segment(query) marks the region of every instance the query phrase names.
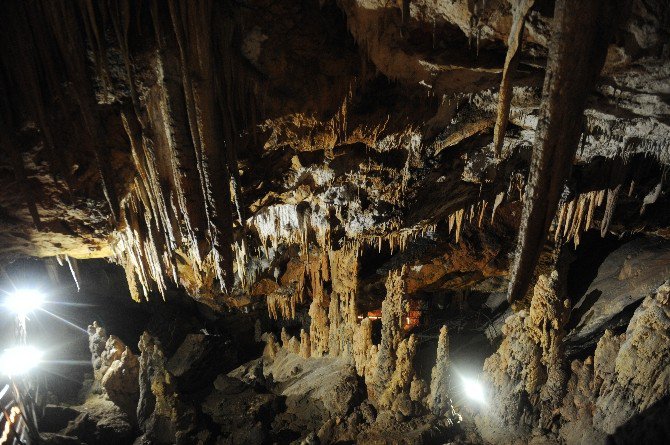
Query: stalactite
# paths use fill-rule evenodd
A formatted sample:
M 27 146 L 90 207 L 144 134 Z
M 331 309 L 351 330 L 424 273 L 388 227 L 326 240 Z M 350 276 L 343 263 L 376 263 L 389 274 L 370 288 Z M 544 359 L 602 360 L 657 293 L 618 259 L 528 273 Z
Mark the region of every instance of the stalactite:
M 455 237 L 456 243 L 458 243 L 460 239 L 461 230 L 462 226 L 464 213 L 464 209 L 463 209 L 456 211 L 456 232 Z
M 215 57 L 212 38 L 212 21 L 214 6 L 211 1 L 189 2 L 173 0 L 169 2 L 170 13 L 179 48 L 187 107 L 192 136 L 198 159 L 201 182 L 204 197 L 207 202 L 206 211 L 209 223 L 209 235 L 212 246 L 212 255 L 215 269 L 222 291 L 231 291 L 233 274 L 231 245 L 233 241 L 229 169 L 222 149 L 225 137 L 221 107 L 221 90 L 214 72 Z M 194 82 L 191 73 L 199 80 Z
M 504 198 L 505 194 L 504 192 L 501 192 L 496 195 L 494 202 L 491 218 L 491 223 L 493 224 L 496 212 L 499 206 L 502 202 Z
M 497 115 L 494 130 L 494 135 L 493 144 L 495 157 L 500 158 L 505 133 L 509 117 L 509 113 L 512 99 L 512 87 L 511 78 L 515 72 L 520 58 L 523 35 L 526 18 L 535 0 L 523 0 L 513 3 L 513 14 L 512 24 L 507 44 L 508 48 L 504 64 L 501 83 L 499 91 L 499 98 L 497 110 Z
M 146 300 L 150 291 L 155 288 L 163 295 L 166 288 L 164 273 L 164 267 L 169 271 L 158 248 L 154 233 L 158 230 L 155 226 L 147 193 L 139 193 L 142 189 L 142 184 L 135 180 L 136 193 L 132 193 L 125 199 L 121 209 L 121 225 L 114 234 L 115 238 L 113 246 L 117 262 L 124 266 L 132 298 L 139 302 L 140 289 Z
M 616 205 L 621 186 L 620 184 L 612 188 L 607 190 L 607 199 L 606 204 L 605 211 L 600 228 L 602 237 L 605 237 L 609 229 L 609 227 Z
M 524 297 L 534 275 L 535 267 L 557 209 L 565 180 L 569 174 L 582 130 L 583 114 L 588 93 L 592 89 L 604 63 L 618 8 L 617 2 L 600 1 L 584 2 L 577 0 L 558 0 L 555 6 L 553 35 L 549 48 L 549 54 L 539 118 L 524 203 L 515 259 L 512 266 L 508 300 L 512 302 Z
M 295 318 L 295 301 L 293 295 L 288 295 L 281 289 L 266 296 L 266 302 L 268 309 L 269 316 L 273 319 L 283 318 L 287 320 Z
M 347 249 L 356 249 L 365 244 L 371 247 L 376 247 L 380 253 L 385 242 L 387 243 L 391 252 L 399 251 L 402 252 L 406 250 L 409 240 L 432 235 L 436 230 L 436 224 L 430 224 L 426 225 L 420 225 L 410 228 L 403 228 L 394 230 L 383 236 L 379 235 L 366 236 L 362 238 L 347 242 Z
M 196 154 L 188 125 L 187 108 L 182 83 L 177 80 L 180 76 L 178 57 L 172 48 L 176 45 L 175 38 L 170 32 L 164 32 L 163 20 L 159 13 L 155 0 L 152 4 L 152 15 L 158 48 L 157 67 L 158 80 L 161 84 L 161 116 L 164 123 L 169 154 L 171 172 L 174 182 L 176 199 L 180 211 L 184 218 L 185 231 L 182 235 L 187 241 L 192 263 L 198 265 L 203 261 L 205 254 L 201 245 L 207 230 L 204 200 L 198 172 Z
M 77 288 L 77 292 L 81 290 L 81 278 L 77 261 L 75 258 L 71 258 L 70 256 L 66 255 L 65 257 L 70 271 L 74 282 Z
M 569 201 L 561 204 L 557 213 L 557 220 L 554 231 L 554 237 L 557 242 L 560 238 L 566 241 L 573 241 L 576 247 L 579 243 L 581 234 L 593 228 L 595 223 L 595 212 L 605 203 L 605 208 L 599 229 L 605 226 L 609 226 L 612 215 L 615 202 L 615 189 L 611 189 L 595 190 L 579 194 Z M 603 197 L 608 196 L 607 202 Z M 611 207 L 607 206 L 612 201 Z
M 477 223 L 478 228 L 480 228 L 482 227 L 482 223 L 488 203 L 487 201 L 482 201 L 481 205 L 481 209 L 479 215 Z
M 640 211 L 640 215 L 643 215 L 647 206 L 653 204 L 657 201 L 661 194 L 663 182 L 662 181 L 657 184 L 655 188 L 650 191 L 644 198 Z

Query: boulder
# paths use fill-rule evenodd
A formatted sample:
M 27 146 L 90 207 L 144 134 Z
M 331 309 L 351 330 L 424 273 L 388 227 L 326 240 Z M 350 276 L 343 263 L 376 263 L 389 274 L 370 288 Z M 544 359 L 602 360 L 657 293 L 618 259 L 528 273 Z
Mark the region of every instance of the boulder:
M 586 292 L 574 306 L 571 323 L 573 327 L 567 338 L 571 343 L 580 343 L 597 336 L 609 327 L 613 327 L 609 323 L 614 322 L 616 317 L 628 308 L 632 308 L 653 291 L 670 275 L 670 241 L 656 237 L 634 239 L 609 254 L 599 268 L 597 275 Z M 616 327 L 626 325 L 632 313 L 632 309 L 625 320 L 620 320 Z
M 270 393 L 261 393 L 237 379 L 224 375 L 219 375 L 214 383 L 214 390 L 205 400 L 202 406 L 203 412 L 210 416 L 212 420 L 221 426 L 221 434 L 217 443 L 222 444 L 234 444 L 241 443 L 258 444 L 263 443 L 268 436 L 270 428 L 270 424 L 280 407 L 280 398 Z
M 132 443 L 136 435 L 129 416 L 113 403 L 100 397 L 95 397 L 88 400 L 87 403 L 78 408 L 80 414 L 58 433 L 70 437 L 74 437 L 87 444 L 106 445 L 119 445 Z

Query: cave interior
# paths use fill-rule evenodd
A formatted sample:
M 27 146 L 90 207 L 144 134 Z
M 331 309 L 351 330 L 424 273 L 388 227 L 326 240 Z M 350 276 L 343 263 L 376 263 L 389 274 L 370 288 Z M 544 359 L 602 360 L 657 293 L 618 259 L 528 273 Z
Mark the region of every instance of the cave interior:
M 94 445 L 355 444 L 670 444 L 670 1 L 653 0 L 5 0 L 0 31 L 0 289 L 2 293 L 0 385 L 7 389 L 0 444 Z M 36 354 L 19 360 L 10 354 L 28 348 Z

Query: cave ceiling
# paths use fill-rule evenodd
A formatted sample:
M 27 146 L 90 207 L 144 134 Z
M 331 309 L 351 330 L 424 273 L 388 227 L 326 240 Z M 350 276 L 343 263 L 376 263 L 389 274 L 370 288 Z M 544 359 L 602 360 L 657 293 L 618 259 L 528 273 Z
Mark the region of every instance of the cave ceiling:
M 330 264 L 392 252 L 395 263 L 423 266 L 409 269 L 408 281 L 425 291 L 473 285 L 488 277 L 510 277 L 512 300 L 524 298 L 537 265 L 542 269 L 555 246 L 578 245 L 585 231 L 596 230 L 604 234 L 644 233 L 670 237 L 666 175 L 670 159 L 670 67 L 667 11 L 660 1 L 587 2 L 578 14 L 547 1 L 460 0 L 216 1 L 26 1 L 3 2 L 5 23 L 0 30 L 0 254 L 3 264 L 28 255 L 69 264 L 76 276 L 76 260 L 103 257 L 124 267 L 133 299 L 152 298 L 175 285 L 214 309 L 246 305 L 263 295 L 285 314 L 308 293 L 317 294 L 316 274 L 329 274 L 319 263 L 331 253 Z M 375 280 L 361 276 L 361 286 L 374 294 Z

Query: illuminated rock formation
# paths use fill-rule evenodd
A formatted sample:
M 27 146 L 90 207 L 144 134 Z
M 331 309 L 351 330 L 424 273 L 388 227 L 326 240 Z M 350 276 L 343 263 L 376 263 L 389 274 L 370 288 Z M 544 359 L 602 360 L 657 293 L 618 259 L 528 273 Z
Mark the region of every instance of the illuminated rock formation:
M 92 360 L 92 385 L 83 369 L 73 373 L 82 391 L 61 381 L 52 394 L 60 402 L 51 434 L 67 433 L 83 442 L 106 443 L 109 423 L 122 425 L 110 443 L 127 443 L 136 431 L 139 443 L 502 443 L 533 440 L 594 443 L 624 439 L 644 430 L 651 443 L 662 435 L 653 424 L 667 399 L 667 288 L 670 228 L 669 2 L 662 0 L 471 0 L 437 1 L 327 0 L 298 2 L 186 0 L 112 1 L 6 0 L 0 30 L 0 290 L 9 291 L 22 283 L 48 291 L 46 307 L 26 318 L 69 325 L 63 336 L 69 347 L 48 366 Z M 89 350 L 68 335 L 89 323 Z
M 449 383 L 448 377 L 449 361 L 449 343 L 448 328 L 446 325 L 441 327 L 438 338 L 436 363 L 432 370 L 431 377 L 430 388 L 429 407 L 434 414 L 439 416 L 452 415 L 453 413 L 450 396 L 448 391 Z

